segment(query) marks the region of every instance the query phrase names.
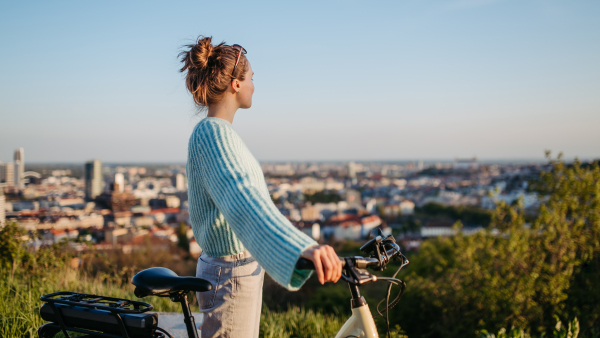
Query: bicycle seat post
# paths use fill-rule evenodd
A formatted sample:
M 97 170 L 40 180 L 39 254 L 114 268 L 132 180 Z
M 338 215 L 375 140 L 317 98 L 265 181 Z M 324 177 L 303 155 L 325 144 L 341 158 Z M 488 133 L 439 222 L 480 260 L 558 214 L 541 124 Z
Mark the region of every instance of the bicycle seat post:
M 196 328 L 195 320 L 191 312 L 187 299 L 187 291 L 180 291 L 176 292 L 170 294 L 170 299 L 174 302 L 180 302 L 181 304 L 184 317 L 184 320 L 188 334 L 188 338 L 199 338 L 197 329 Z

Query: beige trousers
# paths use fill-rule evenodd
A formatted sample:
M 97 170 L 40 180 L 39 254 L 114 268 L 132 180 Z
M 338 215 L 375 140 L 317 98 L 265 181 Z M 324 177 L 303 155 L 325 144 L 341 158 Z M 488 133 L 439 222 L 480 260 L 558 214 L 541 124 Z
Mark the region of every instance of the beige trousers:
M 198 260 L 196 276 L 207 280 L 213 284 L 213 290 L 206 292 L 196 292 L 200 310 L 203 314 L 203 319 L 201 331 L 201 338 L 258 338 L 264 275 L 264 270 L 247 250 L 239 254 L 222 257 L 211 257 L 202 252 Z

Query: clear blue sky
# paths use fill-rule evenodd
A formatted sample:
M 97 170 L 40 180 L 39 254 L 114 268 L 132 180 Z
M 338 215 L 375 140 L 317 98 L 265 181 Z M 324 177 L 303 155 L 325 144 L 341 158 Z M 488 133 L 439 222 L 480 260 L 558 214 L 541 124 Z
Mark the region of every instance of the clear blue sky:
M 2 1 L 0 9 L 0 161 L 11 161 L 13 149 L 24 146 L 26 162 L 78 162 L 97 157 L 107 162 L 185 162 L 189 134 L 199 119 L 184 85 L 177 56 L 180 47 L 201 34 L 213 36 L 215 40 L 244 45 L 255 72 L 254 107 L 237 112 L 233 125 L 258 160 L 433 159 L 475 156 L 482 158 L 541 158 L 545 149 L 564 152 L 567 157 L 600 158 L 600 1 L 458 0 L 440 1 L 398 0 L 394 1 L 56 1 Z

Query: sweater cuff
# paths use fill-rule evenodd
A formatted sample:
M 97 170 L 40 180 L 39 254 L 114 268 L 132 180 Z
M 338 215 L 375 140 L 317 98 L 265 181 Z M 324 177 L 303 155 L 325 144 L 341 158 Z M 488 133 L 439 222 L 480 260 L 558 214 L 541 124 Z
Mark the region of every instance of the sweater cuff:
M 300 289 L 312 274 L 314 272 L 311 270 L 300 270 L 295 268 L 295 265 L 300 258 L 303 252 L 312 247 L 319 244 L 315 241 L 311 239 L 306 242 L 295 261 L 293 263 L 294 268 L 293 269 L 290 276 L 288 285 L 284 286 L 290 291 L 296 291 Z

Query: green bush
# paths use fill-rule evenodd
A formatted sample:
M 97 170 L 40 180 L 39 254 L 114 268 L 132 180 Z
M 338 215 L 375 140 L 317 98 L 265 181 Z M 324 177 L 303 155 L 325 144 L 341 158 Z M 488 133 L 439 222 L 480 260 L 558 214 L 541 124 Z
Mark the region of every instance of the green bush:
M 40 297 L 45 294 L 60 291 L 72 291 L 120 298 L 137 299 L 133 293 L 133 286 L 107 281 L 101 276 L 94 276 L 76 269 L 69 268 L 69 263 L 73 257 L 69 252 L 64 244 L 42 248 L 34 252 L 28 251 L 21 240 L 25 232 L 15 224 L 10 223 L 0 230 L 0 337 L 7 338 L 36 337 L 36 329 L 44 323 L 39 314 L 39 310 L 42 304 Z M 153 297 L 149 302 L 159 311 L 180 312 L 180 307 L 166 298 Z
M 462 223 L 473 225 L 487 226 L 491 223 L 492 213 L 489 211 L 478 207 L 470 206 L 445 206 L 434 202 L 430 202 L 422 207 L 417 207 L 415 211 L 426 215 L 435 216 L 443 216 L 451 218 L 453 220 L 461 220 Z
M 578 338 L 580 330 L 578 319 L 576 318 L 572 321 L 568 323 L 566 328 L 562 323 L 558 317 L 556 317 L 557 322 L 553 331 L 551 337 L 556 338 Z M 480 333 L 480 338 L 531 338 L 531 335 L 526 332 L 523 328 L 512 328 L 508 332 L 504 327 L 499 330 L 497 335 L 490 333 L 486 330 L 482 330 Z M 599 334 L 596 334 L 594 329 L 594 332 L 591 332 L 590 337 L 597 338 Z M 544 336 L 542 333 L 542 337 Z
M 500 204 L 494 213 L 488 230 L 469 236 L 459 235 L 448 238 L 440 238 L 424 242 L 419 254 L 413 258 L 402 277 L 407 283 L 407 290 L 394 318 L 413 337 L 460 337 L 473 336 L 475 332 L 485 329 L 496 332 L 503 327 L 520 327 L 532 335 L 551 334 L 554 327 L 555 315 L 565 318 L 579 317 L 583 336 L 589 335 L 592 327 L 600 325 L 600 295 L 595 290 L 600 280 L 599 260 L 600 256 L 600 170 L 597 164 L 583 168 L 578 161 L 567 167 L 561 160 L 553 162 L 553 169 L 542 174 L 535 186 L 546 196 L 536 219 L 528 225 L 525 221 L 524 212 L 521 206 Z

